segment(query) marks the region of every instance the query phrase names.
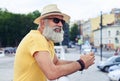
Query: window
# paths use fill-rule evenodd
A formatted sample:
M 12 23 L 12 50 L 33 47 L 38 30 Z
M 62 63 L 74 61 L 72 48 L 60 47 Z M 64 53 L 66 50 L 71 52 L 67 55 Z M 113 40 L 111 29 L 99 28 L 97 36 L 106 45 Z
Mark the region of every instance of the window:
M 109 30 L 108 32 L 108 36 L 110 37 L 111 36 L 111 32 Z
M 119 31 L 117 29 L 116 34 L 116 36 L 119 35 Z
M 109 45 L 111 42 L 111 40 L 109 40 Z
M 115 39 L 115 43 L 119 43 L 119 40 L 116 36 Z
M 120 62 L 120 57 L 119 57 L 115 59 L 116 62 Z

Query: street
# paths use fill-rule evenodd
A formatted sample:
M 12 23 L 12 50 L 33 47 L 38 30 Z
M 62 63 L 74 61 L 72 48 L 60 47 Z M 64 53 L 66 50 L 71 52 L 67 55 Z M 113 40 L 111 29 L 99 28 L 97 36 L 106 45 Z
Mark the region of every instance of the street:
M 71 81 L 109 81 L 108 76 L 107 78 L 107 73 L 102 72 L 98 70 L 96 66 L 100 61 L 100 57 L 99 55 L 95 55 L 95 64 L 93 65 L 88 69 L 81 72 L 79 71 L 72 74 L 68 76 L 70 80 Z M 0 57 L 0 81 L 12 81 L 13 79 L 13 68 L 14 56 L 3 56 L 5 57 Z M 74 49 L 70 49 L 72 50 L 69 50 L 69 52 L 65 54 L 65 59 L 68 60 L 75 60 L 79 59 L 80 55 L 79 52 Z M 103 60 L 105 60 L 107 59 L 103 57 Z
M 12 81 L 13 75 L 13 68 L 14 56 L 3 56 L 5 57 L 0 57 L 0 81 Z

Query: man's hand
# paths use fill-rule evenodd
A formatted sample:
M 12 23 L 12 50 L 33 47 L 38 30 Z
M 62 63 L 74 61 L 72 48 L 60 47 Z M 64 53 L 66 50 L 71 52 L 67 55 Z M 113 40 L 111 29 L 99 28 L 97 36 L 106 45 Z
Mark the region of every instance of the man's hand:
M 80 57 L 81 61 L 82 59 L 85 65 L 85 68 L 83 69 L 86 69 L 90 66 L 94 64 L 94 62 L 95 58 L 94 53 L 91 52 L 91 53 L 85 55 L 81 55 Z

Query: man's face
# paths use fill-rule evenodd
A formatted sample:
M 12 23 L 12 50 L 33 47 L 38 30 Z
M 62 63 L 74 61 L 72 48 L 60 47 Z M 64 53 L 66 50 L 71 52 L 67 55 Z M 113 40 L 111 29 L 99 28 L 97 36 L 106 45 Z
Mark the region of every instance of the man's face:
M 42 34 L 49 40 L 51 40 L 55 43 L 62 42 L 63 41 L 63 37 L 64 33 L 63 29 L 62 29 L 64 21 L 63 21 L 61 16 L 51 16 L 49 17 L 44 20 L 45 22 L 45 27 Z

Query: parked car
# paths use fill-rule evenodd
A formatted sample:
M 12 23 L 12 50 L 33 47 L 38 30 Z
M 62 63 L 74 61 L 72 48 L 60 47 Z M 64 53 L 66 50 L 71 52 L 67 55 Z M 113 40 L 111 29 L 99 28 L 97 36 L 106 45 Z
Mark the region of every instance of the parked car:
M 100 62 L 97 66 L 97 68 L 101 70 L 101 71 L 108 72 L 109 67 L 111 66 L 120 64 L 120 56 L 113 56 L 109 58 L 105 61 Z
M 4 54 L 4 51 L 2 50 L 0 50 L 0 54 Z
M 71 41 L 72 42 L 69 42 L 68 48 L 75 48 L 75 43 Z
M 115 70 L 108 73 L 108 76 L 111 81 L 120 81 L 120 69 L 116 70 Z
M 109 68 L 108 71 L 109 72 L 119 69 L 120 69 L 120 64 L 116 65 L 114 65 Z
M 4 47 L 4 52 L 5 54 L 14 53 L 16 52 L 16 48 L 10 47 L 6 47 L 5 49 Z

